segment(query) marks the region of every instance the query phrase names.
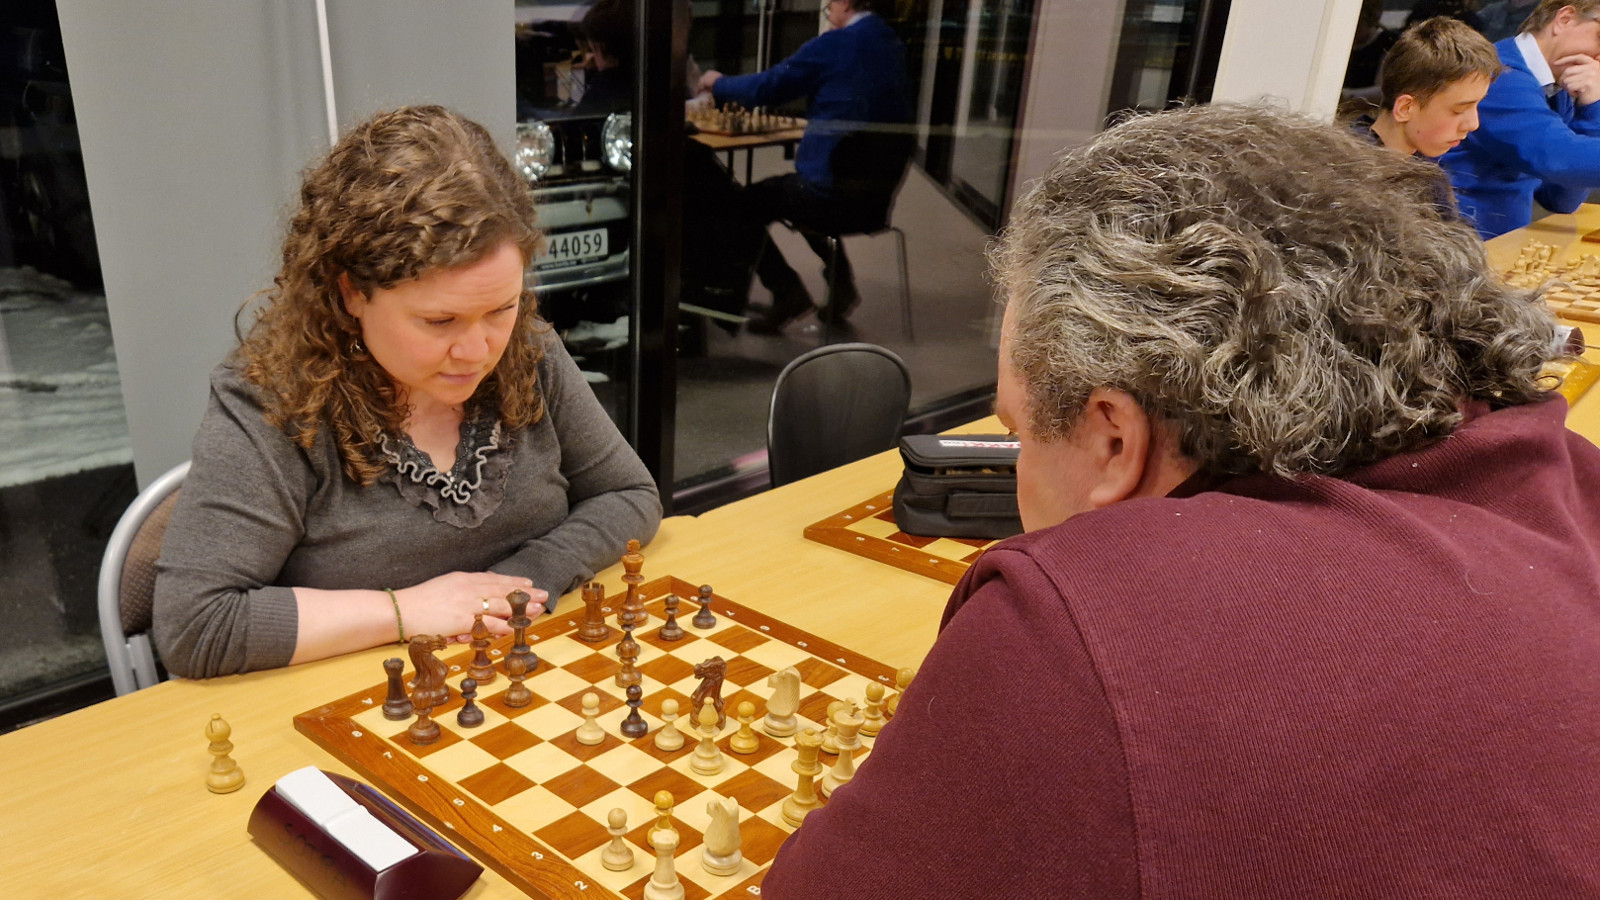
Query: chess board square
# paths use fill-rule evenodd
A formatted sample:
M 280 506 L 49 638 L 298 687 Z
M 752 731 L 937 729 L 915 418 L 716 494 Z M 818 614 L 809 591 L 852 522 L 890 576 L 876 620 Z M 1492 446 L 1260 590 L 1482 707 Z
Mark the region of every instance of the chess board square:
M 636 667 L 640 667 L 649 662 L 661 658 L 670 652 L 649 642 L 636 641 L 639 646 L 639 658 L 635 661 Z M 671 642 L 665 646 L 672 647 Z
M 408 736 L 409 726 L 389 735 L 389 740 L 402 749 L 419 758 L 424 758 L 463 740 L 459 735 L 454 732 L 444 728 L 440 728 L 440 736 L 436 742 L 425 745 L 419 745 L 412 742 Z
M 660 720 L 664 720 L 663 711 L 664 702 L 670 698 L 678 704 L 678 715 L 682 716 L 690 707 L 690 696 L 666 686 L 654 692 L 646 694 L 643 698 L 642 713 Z M 688 720 L 680 719 L 679 725 L 686 725 Z
M 373 705 L 350 717 L 357 730 L 369 733 L 383 735 L 394 733 L 398 729 L 406 728 L 413 717 L 409 715 L 399 720 L 392 720 L 383 715 L 381 706 Z
M 805 696 L 802 690 L 803 695 L 798 708 L 798 715 L 825 728 L 828 721 L 827 710 L 829 704 L 840 698 L 830 693 L 815 692 Z
M 725 630 L 712 635 L 706 639 L 738 654 L 767 642 L 769 639 L 748 629 L 739 628 Z
M 724 697 L 724 710 L 728 718 L 735 721 L 741 703 L 748 702 L 752 704 L 752 714 L 755 718 L 755 722 L 759 723 L 764 716 L 767 698 L 746 689 L 741 688 Z
M 961 562 L 970 564 L 976 562 L 982 555 L 985 551 L 981 549 L 960 558 Z
M 427 762 L 427 769 L 450 781 L 459 781 L 469 775 L 499 764 L 499 759 L 469 741 L 463 740 L 429 756 Z
M 623 705 L 623 700 L 616 696 L 604 691 L 597 691 L 591 687 L 555 701 L 556 704 L 581 717 L 583 715 L 582 706 L 584 694 L 595 693 L 598 705 L 598 712 L 603 714 Z
M 493 811 L 506 821 L 513 828 L 530 833 L 549 824 L 571 811 L 567 803 L 541 786 L 535 785 L 494 806 Z
M 547 741 L 576 728 L 582 721 L 581 717 L 557 705 L 548 703 L 521 716 L 517 722 L 520 726 L 539 737 Z
M 691 880 L 685 879 L 680 876 L 680 883 L 684 890 L 684 900 L 707 900 L 713 895 L 710 891 Z M 645 887 L 651 879 L 646 877 L 622 890 L 621 895 L 629 900 L 643 900 Z M 654 863 L 652 855 L 650 864 L 653 870 Z
M 534 692 L 528 705 L 513 708 L 505 703 L 505 688 L 509 688 L 510 684 L 507 680 L 503 687 L 486 696 L 480 690 L 480 697 L 477 704 L 488 714 L 491 710 L 507 719 L 515 719 L 525 715 L 547 704 L 548 700 Z
M 471 742 L 497 758 L 503 760 L 539 743 L 541 739 L 512 722 L 507 722 L 491 729 L 486 722 L 485 726 L 469 738 Z
M 793 793 L 795 786 L 782 784 L 753 769 L 749 769 L 717 785 L 713 790 L 720 795 L 733 798 L 747 811 L 751 812 L 764 809 L 775 802 L 779 802 Z M 798 779 L 791 771 L 791 780 Z
M 671 818 L 673 828 L 679 835 L 678 853 L 682 854 L 687 850 L 698 848 L 703 840 L 702 832 L 686 824 L 684 820 L 675 814 Z M 649 832 L 656 830 L 654 815 L 649 820 L 631 829 L 626 836 L 627 840 L 651 855 L 653 864 L 653 848 L 649 842 Z M 698 851 L 694 858 L 698 869 Z
M 627 707 L 623 706 L 614 709 L 598 717 L 597 722 L 609 733 L 617 735 L 625 740 L 634 740 L 623 736 L 622 723 L 627 717 L 630 711 Z M 662 724 L 659 720 L 651 716 L 645 715 L 641 712 L 640 717 L 645 723 L 647 729 L 646 736 Z
M 700 864 L 701 850 L 684 853 L 681 848 L 676 858 L 676 864 L 680 879 L 687 889 L 687 885 L 696 885 L 708 891 L 711 896 L 734 896 L 728 893 L 745 880 L 758 873 L 760 866 L 748 859 L 742 859 L 739 868 L 735 873 L 725 876 L 713 875 Z
M 621 787 L 616 782 L 584 767 L 580 766 L 542 782 L 545 788 L 565 800 L 573 807 L 580 808 Z
M 759 731 L 752 729 L 757 741 L 757 748 L 751 753 L 733 754 L 739 759 L 750 765 L 784 751 L 789 746 Z M 730 745 L 736 731 L 717 743 L 725 754 L 733 753 Z M 754 810 L 760 807 L 749 807 Z
M 911 535 L 903 531 L 898 530 L 887 536 L 886 540 L 919 549 L 924 548 L 928 545 L 937 541 L 938 537 L 928 537 Z
M 575 730 L 550 739 L 549 743 L 579 760 L 587 762 L 622 745 L 623 741 L 615 735 L 610 733 L 605 734 L 603 742 L 595 745 L 585 745 L 578 741 Z
M 802 684 L 814 688 L 821 688 L 826 687 L 846 674 L 843 670 L 813 657 L 808 658 L 794 665 L 801 674 Z
M 705 775 L 694 772 L 691 765 L 693 757 L 692 751 L 668 763 L 669 767 L 707 788 L 711 788 L 748 768 L 748 765 L 729 754 L 723 754 L 723 768 L 717 773 Z
M 657 748 L 654 743 L 655 733 L 651 733 L 631 741 L 632 746 L 664 764 L 669 763 L 683 755 L 692 751 L 698 741 L 690 735 L 686 735 L 683 745 L 677 750 L 667 751 Z M 682 726 L 687 720 L 680 718 L 677 723 Z
M 620 784 L 629 784 L 660 769 L 662 763 L 630 744 L 623 744 L 590 762 L 589 768 Z
M 604 679 L 594 684 L 593 688 L 620 699 L 626 697 L 626 688 L 615 684 L 614 679 Z M 650 677 L 642 677 L 640 683 L 642 695 L 646 697 L 664 689 L 664 685 Z
M 476 735 L 507 723 L 508 719 L 498 711 L 491 708 L 485 708 L 480 701 L 477 706 L 484 717 L 483 723 L 477 726 L 469 727 L 461 725 L 458 720 L 459 710 L 436 720 L 441 726 L 454 732 L 466 739 L 470 739 Z
M 534 836 L 568 859 L 575 859 L 610 840 L 609 834 L 601 824 L 580 812 L 575 811 L 533 832 Z
M 873 517 L 859 519 L 849 526 L 849 530 L 870 537 L 886 539 L 900 530 L 892 520 L 888 521 Z
M 660 767 L 651 773 L 628 784 L 627 788 L 650 802 L 659 791 L 665 790 L 671 793 L 676 804 L 683 804 L 707 789 L 705 786 L 670 768 Z
M 567 671 L 590 683 L 595 683 L 613 678 L 622 666 L 620 659 L 608 654 L 593 653 L 562 666 Z
M 664 684 L 671 684 L 692 677 L 693 673 L 693 665 L 675 656 L 666 655 L 643 664 L 638 667 L 641 673 Z
M 542 660 L 556 667 L 563 667 L 577 660 L 595 653 L 597 645 L 589 644 L 568 635 L 561 635 L 542 642 L 537 646 L 537 651 Z
M 624 811 L 629 830 L 653 819 L 655 814 L 652 800 L 640 796 L 637 792 L 623 788 L 600 797 L 580 810 L 597 822 L 608 825 L 608 817 L 611 810 L 620 808 Z
M 612 891 L 620 894 L 636 882 L 646 884 L 653 873 L 654 856 L 641 852 L 631 844 L 627 845 L 634 850 L 632 866 L 620 872 L 607 869 L 602 862 L 602 857 L 610 842 L 609 836 L 607 841 L 573 861 L 574 865 L 583 872 L 590 883 L 596 883 Z M 596 820 L 603 823 L 605 819 L 603 814 Z
M 848 700 L 856 704 L 858 708 L 864 707 L 866 698 L 866 689 L 875 680 L 853 673 L 848 673 L 828 686 L 828 692 L 838 698 Z
M 680 625 L 683 629 L 684 633 L 682 637 L 675 641 L 669 641 L 661 637 L 659 628 L 651 629 L 637 639 L 667 653 L 688 653 L 692 655 L 699 651 L 685 651 L 685 647 L 700 639 L 688 628 L 683 626 L 683 622 L 680 618 Z
M 779 640 L 773 640 L 745 651 L 741 654 L 746 658 L 775 671 L 794 666 L 805 660 L 812 658 L 807 651 Z
M 740 825 L 741 839 L 741 850 L 746 860 L 758 867 L 767 865 L 774 859 L 783 842 L 788 838 L 789 832 L 758 816 L 752 816 L 741 821 Z
M 459 784 L 491 806 L 495 805 L 534 786 L 534 782 L 513 768 L 503 763 L 496 763 L 488 768 L 458 780 Z
M 727 662 L 726 682 L 736 686 L 745 687 L 762 683 L 775 671 L 743 656 L 738 656 Z
M 564 697 L 586 689 L 590 682 L 562 668 L 552 667 L 547 669 L 542 669 L 538 675 L 527 679 L 526 685 L 536 694 L 545 698 Z
M 542 782 L 580 766 L 580 760 L 548 742 L 543 742 L 508 758 L 502 761 L 536 782 Z
M 796 756 L 781 754 L 762 759 L 752 764 L 752 770 L 760 773 L 775 782 L 785 787 L 786 796 L 793 793 L 798 783 L 799 775 L 791 768 Z M 814 778 L 819 780 L 824 770 L 820 769 Z M 758 812 L 762 807 L 747 807 Z

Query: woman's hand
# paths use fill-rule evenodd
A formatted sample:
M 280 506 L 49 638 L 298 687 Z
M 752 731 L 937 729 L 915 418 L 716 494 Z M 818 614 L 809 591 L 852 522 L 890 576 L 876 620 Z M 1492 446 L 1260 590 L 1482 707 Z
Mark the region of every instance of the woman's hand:
M 399 604 L 406 634 L 440 634 L 455 642 L 469 641 L 474 618 L 481 613 L 491 636 L 509 635 L 513 630 L 507 621 L 512 614 L 507 595 L 519 590 L 530 595 L 530 618 L 539 615 L 547 598 L 547 592 L 533 588 L 529 579 L 489 572 L 457 572 L 445 574 L 408 588 L 395 591 L 395 599 Z

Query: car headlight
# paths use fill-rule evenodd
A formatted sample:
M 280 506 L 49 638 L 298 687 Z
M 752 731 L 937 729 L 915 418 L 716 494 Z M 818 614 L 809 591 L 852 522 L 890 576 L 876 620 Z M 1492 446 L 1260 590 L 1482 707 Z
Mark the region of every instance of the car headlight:
M 629 172 L 631 168 L 632 138 L 632 117 L 630 112 L 610 114 L 605 121 L 602 130 L 602 145 L 605 162 L 614 169 L 620 172 Z
M 552 163 L 555 147 L 555 138 L 550 127 L 541 121 L 519 122 L 516 131 L 516 146 L 513 155 L 514 166 L 529 183 L 534 182 L 545 175 Z

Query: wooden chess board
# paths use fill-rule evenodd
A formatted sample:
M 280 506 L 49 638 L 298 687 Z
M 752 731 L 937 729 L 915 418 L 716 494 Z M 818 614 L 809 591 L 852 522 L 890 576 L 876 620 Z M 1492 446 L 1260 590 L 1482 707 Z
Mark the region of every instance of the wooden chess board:
M 1539 242 L 1531 242 L 1520 249 L 1518 258 L 1504 275 L 1508 283 L 1521 287 L 1533 288 L 1549 285 L 1541 296 L 1557 315 L 1575 321 L 1600 324 L 1600 256 L 1584 255 L 1566 262 L 1556 262 L 1557 247 Z
M 805 528 L 803 533 L 805 538 L 950 584 L 956 584 L 975 560 L 997 540 L 958 538 L 932 538 L 909 535 L 900 530 L 894 521 L 891 491 L 870 499 Z
M 575 638 L 581 615 L 544 618 L 528 629 L 529 644 L 540 660 L 525 682 L 535 696 L 531 705 L 513 709 L 502 702 L 508 682 L 502 664 L 512 638 L 497 639 L 490 652 L 499 671 L 494 681 L 477 689 L 485 724 L 469 729 L 456 724 L 461 701 L 457 687 L 473 655 L 470 649 L 440 658 L 450 670 L 451 701 L 433 712 L 444 734 L 436 744 L 418 747 L 405 736 L 410 722 L 385 719 L 386 680 L 295 717 L 295 727 L 531 896 L 550 898 L 641 898 L 655 863 L 648 839 L 656 791 L 670 790 L 675 798 L 673 826 L 681 836 L 675 863 L 688 900 L 756 896 L 768 866 L 792 828 L 783 820 L 780 808 L 796 787 L 794 739 L 772 739 L 761 728 L 771 672 L 793 665 L 801 674 L 799 727 L 822 727 L 828 705 L 836 699 L 862 701 L 872 680 L 893 686 L 895 670 L 715 595 L 716 626 L 704 631 L 691 626 L 696 586 L 670 576 L 641 585 L 650 619 L 636 631 L 648 734 L 632 741 L 621 736 L 625 691 L 616 686 L 618 630 L 602 643 L 585 643 Z M 728 722 L 718 737 L 726 765 L 716 776 L 698 775 L 689 765 L 696 744 L 686 716 L 678 721 L 687 738 L 683 749 L 668 753 L 653 746 L 663 700 L 674 698 L 686 714 L 696 684 L 692 666 L 715 655 L 728 661 L 723 690 Z M 706 802 L 714 794 L 735 799 L 741 808 L 742 867 L 735 875 L 713 876 L 700 865 L 702 835 L 710 820 Z M 613 808 L 625 809 L 635 864 L 625 872 L 608 871 L 599 859 L 610 838 L 604 823 Z M 756 705 L 759 748 L 749 756 L 730 752 L 727 740 L 739 729 L 734 710 L 747 699 Z M 586 747 L 575 739 L 583 693 L 599 694 L 604 743 Z M 688 634 L 674 643 L 658 637 L 668 592 L 684 598 L 678 619 Z M 863 737 L 857 763 L 870 753 L 874 739 Z M 620 607 L 621 594 L 608 600 L 607 611 Z M 830 767 L 837 758 L 824 752 L 820 762 Z

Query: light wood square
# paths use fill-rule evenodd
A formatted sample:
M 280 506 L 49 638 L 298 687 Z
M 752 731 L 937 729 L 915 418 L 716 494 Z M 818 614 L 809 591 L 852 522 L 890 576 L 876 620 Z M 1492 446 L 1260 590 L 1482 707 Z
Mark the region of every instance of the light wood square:
M 770 640 L 741 654 L 746 658 L 776 671 L 793 666 L 811 656 L 807 651 L 778 640 Z M 765 678 L 761 683 L 765 686 Z
M 793 770 L 791 763 L 798 757 L 792 752 L 786 752 L 777 754 L 759 761 L 752 766 L 756 771 L 781 784 L 787 785 L 793 788 L 799 784 L 799 775 Z M 821 779 L 821 771 L 814 778 Z M 825 765 L 822 771 L 826 771 Z
M 351 719 L 357 729 L 367 733 L 382 735 L 393 734 L 408 727 L 408 723 L 414 717 L 410 716 L 403 720 L 390 720 L 383 715 L 381 706 L 364 710 Z
M 740 869 L 734 874 L 726 876 L 713 875 L 701 865 L 703 845 L 698 845 L 693 848 L 675 857 L 675 864 L 680 880 L 691 881 L 705 889 L 714 897 L 731 890 L 756 873 L 760 867 L 747 859 L 741 861 Z
M 517 723 L 526 730 L 544 740 L 548 741 L 577 727 L 583 721 L 582 717 L 569 711 L 555 703 L 548 703 L 517 717 Z
M 549 742 L 543 742 L 505 759 L 507 765 L 536 782 L 548 781 L 579 766 L 582 762 Z M 570 807 L 549 821 L 551 821 L 571 811 Z
M 627 716 L 630 710 L 625 705 L 612 710 L 597 717 L 596 721 L 606 731 L 617 736 L 626 742 L 634 739 L 626 737 L 622 734 L 621 723 Z M 651 733 L 663 725 L 660 719 L 647 713 L 641 707 L 640 716 L 646 723 L 648 729 Z
M 886 539 L 900 530 L 897 525 L 874 517 L 857 520 L 849 526 L 849 530 L 857 534 Z
M 478 707 L 483 714 L 484 720 L 482 725 L 470 728 L 461 726 L 456 719 L 459 709 L 450 711 L 434 719 L 438 724 L 467 739 L 504 724 L 509 720 L 504 715 L 492 708 L 483 705 L 484 696 L 481 690 L 477 698 Z
M 535 785 L 493 806 L 492 811 L 503 818 L 512 826 L 524 832 L 531 832 L 544 827 L 573 812 L 570 804 L 541 786 Z
M 605 843 L 574 860 L 574 864 L 592 883 L 596 883 L 618 894 L 622 893 L 623 889 L 651 875 L 654 867 L 654 857 L 642 851 L 630 842 L 623 841 L 633 852 L 633 862 L 629 869 L 618 872 L 606 869 L 601 860 L 602 854 L 610 844 L 609 838 Z M 596 821 L 605 822 L 603 813 Z
M 593 684 L 591 689 L 603 691 L 619 699 L 626 700 L 626 688 L 616 685 L 614 677 L 607 677 Z M 665 688 L 661 683 L 647 676 L 641 676 L 641 687 L 642 697 L 647 697 Z M 621 715 L 626 715 L 625 707 Z
M 707 788 L 712 788 L 749 768 L 747 764 L 733 758 L 733 754 L 723 753 L 724 766 L 718 773 L 710 775 L 702 775 L 694 771 L 691 766 L 693 755 L 692 750 L 670 763 L 669 767 Z
M 848 671 L 843 677 L 832 682 L 823 689 L 825 693 L 842 700 L 853 700 L 859 708 L 864 708 L 866 700 L 865 690 L 868 684 L 873 683 L 869 678 Z M 838 660 L 827 660 L 832 663 Z M 850 660 L 851 664 L 858 660 Z
M 589 682 L 564 669 L 554 667 L 542 671 L 526 680 L 525 684 L 529 689 L 543 697 L 551 700 L 560 699 L 589 688 Z
M 935 561 L 946 560 L 960 561 L 978 550 L 978 548 L 947 539 L 940 539 L 925 547 L 920 551 L 936 559 Z
M 783 801 L 781 800 L 755 814 L 757 817 L 791 834 L 796 831 L 797 827 L 789 824 L 782 814 Z
M 621 788 L 583 807 L 581 811 L 603 825 L 607 824 L 610 811 L 617 808 L 623 809 L 627 816 L 627 830 L 631 831 L 646 821 L 653 820 L 655 816 L 653 802 L 630 789 Z M 659 768 L 659 762 L 654 765 Z
M 596 652 L 595 646 L 572 638 L 570 636 L 562 635 L 539 643 L 534 650 L 540 658 L 554 666 L 563 666 Z
M 594 758 L 588 764 L 589 768 L 622 785 L 630 784 L 661 768 L 660 761 L 630 744 L 623 745 Z M 597 820 L 604 820 L 601 815 Z
M 427 768 L 450 782 L 458 782 L 470 775 L 494 765 L 499 761 L 495 756 L 467 741 L 460 741 L 427 757 Z

